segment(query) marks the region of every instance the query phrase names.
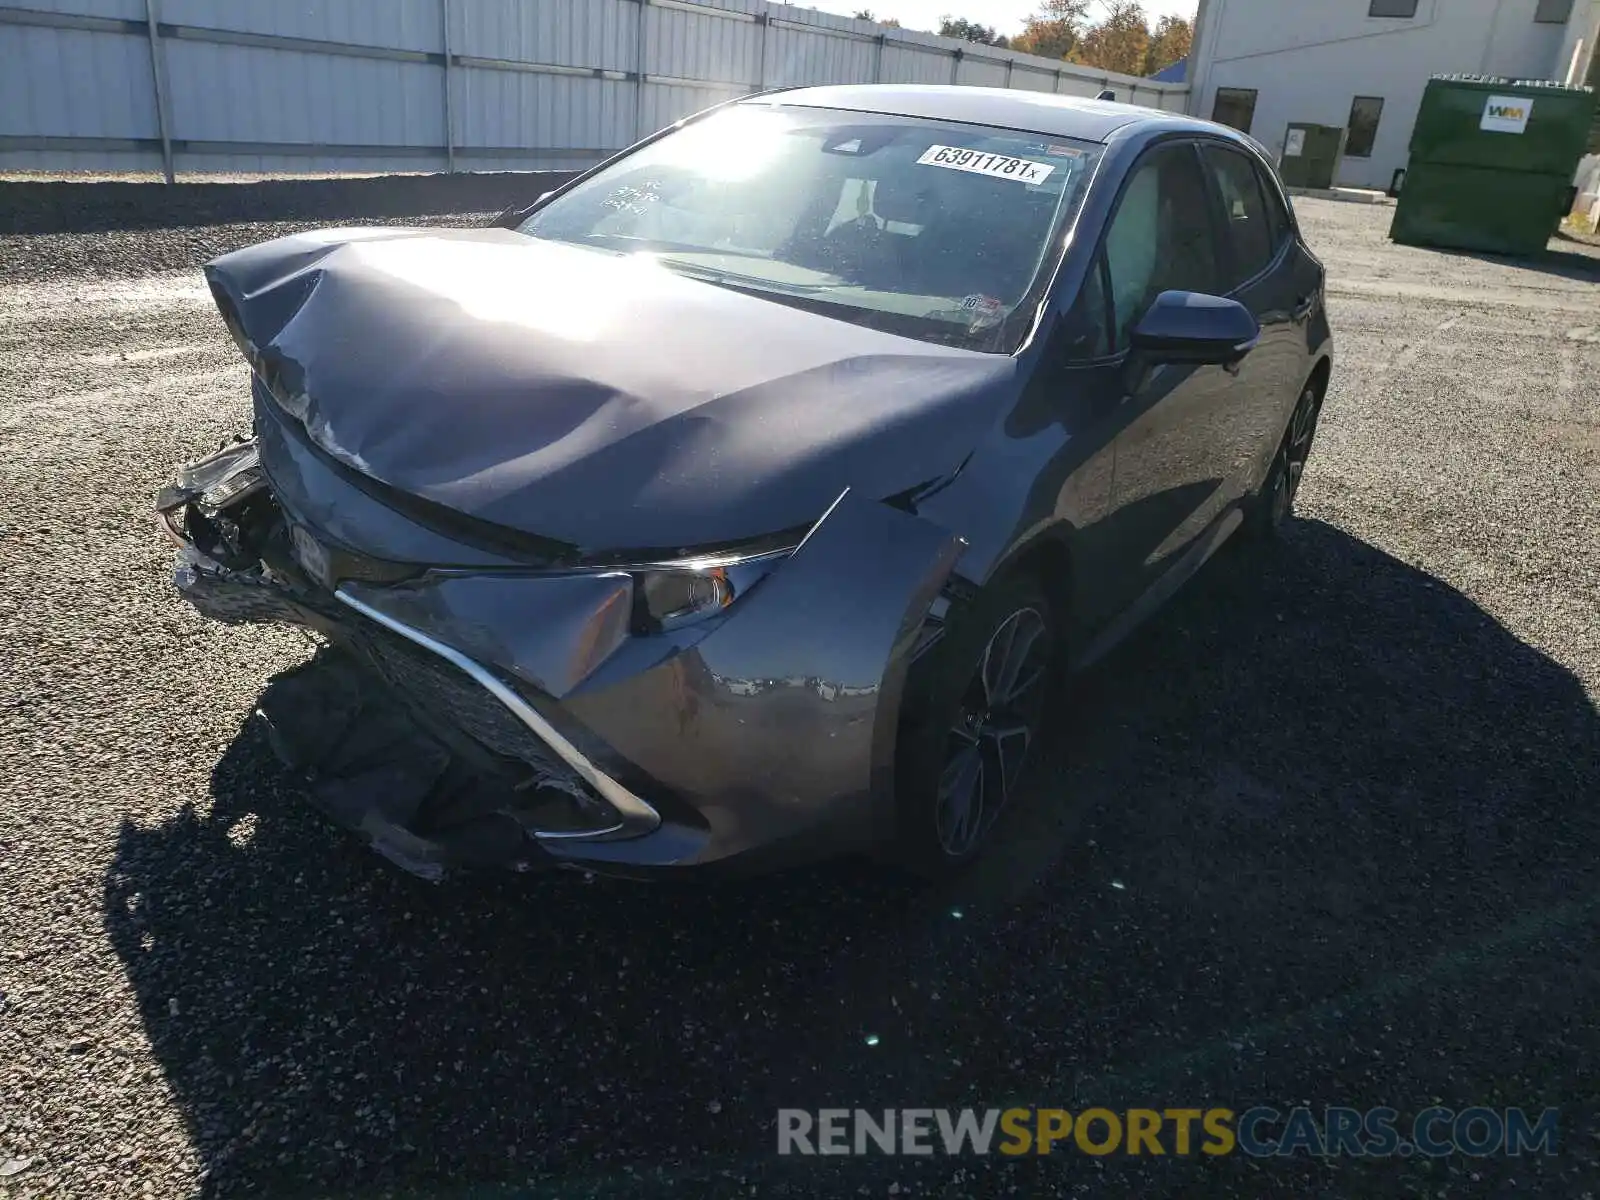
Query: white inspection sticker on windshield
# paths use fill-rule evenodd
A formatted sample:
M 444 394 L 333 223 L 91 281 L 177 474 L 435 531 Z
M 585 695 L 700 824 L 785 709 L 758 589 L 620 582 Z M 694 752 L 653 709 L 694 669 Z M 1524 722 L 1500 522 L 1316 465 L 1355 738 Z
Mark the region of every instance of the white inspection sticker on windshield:
M 916 162 L 920 165 L 930 165 L 1033 184 L 1045 181 L 1055 169 L 1053 165 L 1032 160 L 940 145 L 931 145 Z

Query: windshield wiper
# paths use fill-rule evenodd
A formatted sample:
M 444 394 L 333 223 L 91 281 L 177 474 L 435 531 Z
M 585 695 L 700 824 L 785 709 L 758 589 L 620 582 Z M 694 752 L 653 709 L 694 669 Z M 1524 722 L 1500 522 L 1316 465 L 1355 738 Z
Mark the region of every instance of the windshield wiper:
M 800 295 L 816 294 L 838 287 L 834 284 L 806 284 L 777 281 L 766 277 L 756 276 L 714 268 L 665 256 L 658 256 L 656 261 L 669 268 L 701 281 L 737 288 Z
M 902 313 L 880 310 L 828 298 L 823 294 L 838 289 L 836 284 L 787 284 L 760 277 L 719 270 L 670 258 L 657 258 L 659 262 L 688 277 L 736 292 L 781 303 L 806 311 L 889 333 L 954 347 L 973 348 L 974 333 L 967 327 Z

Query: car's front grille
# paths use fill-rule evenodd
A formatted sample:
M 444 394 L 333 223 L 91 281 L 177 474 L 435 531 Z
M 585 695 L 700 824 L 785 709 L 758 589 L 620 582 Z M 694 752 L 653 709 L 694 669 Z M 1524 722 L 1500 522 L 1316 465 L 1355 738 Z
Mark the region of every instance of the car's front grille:
M 360 615 L 351 614 L 347 622 L 354 643 L 385 681 L 431 721 L 446 720 L 494 753 L 526 762 L 551 783 L 564 779 L 572 789 L 587 792 L 586 784 L 535 733 L 493 695 L 456 666 Z

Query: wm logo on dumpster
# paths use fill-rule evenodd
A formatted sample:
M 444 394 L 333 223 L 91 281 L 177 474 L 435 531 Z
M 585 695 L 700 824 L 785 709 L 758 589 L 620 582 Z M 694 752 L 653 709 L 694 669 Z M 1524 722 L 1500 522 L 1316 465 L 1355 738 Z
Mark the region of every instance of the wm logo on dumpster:
M 1480 123 L 1480 129 L 1486 131 L 1522 134 L 1531 116 L 1533 102 L 1525 98 L 1497 96 L 1490 96 L 1486 100 Z

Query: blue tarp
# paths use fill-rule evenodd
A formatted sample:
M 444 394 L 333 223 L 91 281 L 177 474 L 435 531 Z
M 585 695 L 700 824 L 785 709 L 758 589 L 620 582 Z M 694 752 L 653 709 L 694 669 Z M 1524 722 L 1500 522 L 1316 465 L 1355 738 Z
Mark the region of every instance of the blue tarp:
M 1187 61 L 1185 57 L 1149 77 L 1153 80 L 1166 83 L 1185 83 Z

